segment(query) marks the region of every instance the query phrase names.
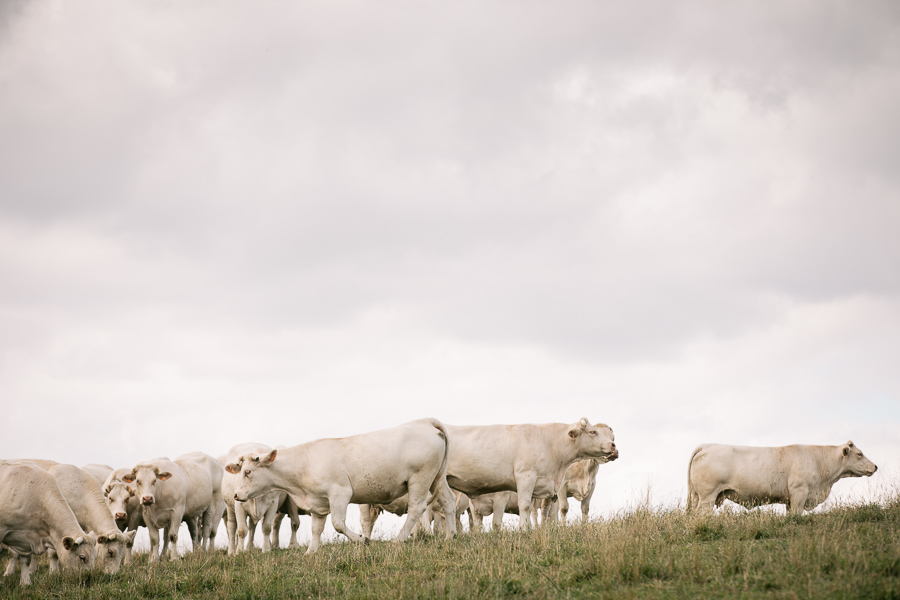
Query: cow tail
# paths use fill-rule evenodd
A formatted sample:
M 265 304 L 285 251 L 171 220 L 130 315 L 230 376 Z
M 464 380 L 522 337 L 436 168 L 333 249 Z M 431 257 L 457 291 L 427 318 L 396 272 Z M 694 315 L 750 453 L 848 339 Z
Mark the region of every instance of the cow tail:
M 443 459 L 440 468 L 430 489 L 432 496 L 437 493 L 440 488 L 439 484 L 442 479 L 446 480 L 449 458 L 449 437 L 443 424 L 436 419 L 432 420 L 432 425 L 438 430 L 439 434 L 444 440 L 445 449 Z
M 689 462 L 687 474 L 687 491 L 686 512 L 690 513 L 694 507 L 692 506 L 693 488 L 691 481 L 691 472 L 693 460 L 696 456 L 703 448 L 703 445 L 696 447 L 692 454 Z

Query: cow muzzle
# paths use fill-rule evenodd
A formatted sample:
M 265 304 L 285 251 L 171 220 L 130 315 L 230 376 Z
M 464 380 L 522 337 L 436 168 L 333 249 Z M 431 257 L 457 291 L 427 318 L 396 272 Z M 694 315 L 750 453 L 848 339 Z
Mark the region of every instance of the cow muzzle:
M 149 496 L 144 496 L 141 501 L 141 504 L 145 506 L 149 506 L 153 504 L 154 500 L 153 497 Z
M 127 516 L 127 514 L 122 512 L 117 512 L 114 517 L 116 521 L 122 521 L 126 520 Z

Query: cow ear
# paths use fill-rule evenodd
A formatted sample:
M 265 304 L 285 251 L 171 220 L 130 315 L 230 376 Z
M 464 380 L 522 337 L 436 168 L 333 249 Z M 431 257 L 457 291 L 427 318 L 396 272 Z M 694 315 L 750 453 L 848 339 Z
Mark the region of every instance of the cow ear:
M 137 533 L 135 529 L 124 534 L 126 543 L 129 547 L 133 544 L 136 533 Z
M 852 448 L 854 447 L 854 443 L 852 441 L 848 441 L 847 444 L 848 447 Z
M 72 537 L 68 536 L 67 536 L 62 539 L 63 547 L 67 550 L 71 550 L 75 545 L 75 541 Z
M 106 495 L 108 496 L 112 489 L 110 485 L 107 485 L 104 489 L 104 495 Z
M 128 483 L 133 483 L 135 480 L 135 474 L 133 471 L 132 473 L 123 475 L 122 477 L 122 481 Z
M 241 467 L 239 463 L 230 463 L 225 466 L 225 471 L 231 474 L 239 474 Z
M 848 456 L 850 451 L 850 450 L 849 446 L 844 446 L 842 450 L 844 456 Z
M 173 475 L 169 472 L 160 472 L 162 473 L 158 473 L 158 479 L 162 481 L 166 481 Z
M 277 450 L 273 449 L 272 451 L 262 458 L 261 462 L 261 466 L 268 466 L 274 462 L 277 454 Z
M 104 544 L 108 542 L 109 540 L 110 539 L 103 535 L 102 535 L 98 537 L 97 542 L 101 544 Z
M 577 438 L 580 432 L 580 429 L 576 428 L 572 428 L 567 431 L 569 437 L 573 439 Z

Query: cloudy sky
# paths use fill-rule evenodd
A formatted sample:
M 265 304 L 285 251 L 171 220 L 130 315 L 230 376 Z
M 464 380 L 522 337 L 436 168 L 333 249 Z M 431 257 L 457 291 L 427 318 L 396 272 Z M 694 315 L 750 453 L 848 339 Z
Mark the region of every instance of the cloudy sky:
M 700 442 L 766 445 L 857 443 L 882 469 L 870 480 L 840 481 L 837 498 L 865 495 L 900 476 L 900 9 L 896 2 L 512 2 L 83 2 L 7 0 L 0 7 L 0 455 L 125 466 L 156 456 L 201 450 L 217 456 L 238 442 L 257 441 L 275 445 L 366 432 L 428 415 L 453 424 L 573 422 L 582 417 L 614 427 L 622 458 L 602 468 L 594 513 L 617 511 L 649 493 L 659 503 L 684 500 L 686 460 Z

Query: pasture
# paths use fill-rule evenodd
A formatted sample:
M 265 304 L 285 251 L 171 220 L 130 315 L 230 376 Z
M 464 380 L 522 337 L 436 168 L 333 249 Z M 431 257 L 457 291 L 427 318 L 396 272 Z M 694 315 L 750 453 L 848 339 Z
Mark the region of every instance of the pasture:
M 135 563 L 116 574 L 48 574 L 44 556 L 29 588 L 19 586 L 14 577 L 0 581 L 0 598 L 301 598 L 657 598 L 900 598 L 900 493 L 893 490 L 876 503 L 834 506 L 830 511 L 790 517 L 765 511 L 727 511 L 710 517 L 684 513 L 680 508 L 637 507 L 606 519 L 522 532 L 508 529 L 498 532 L 463 534 L 452 542 L 438 537 L 419 537 L 402 544 L 377 540 L 366 546 L 343 542 L 326 544 L 316 555 L 282 549 L 265 554 L 255 551 L 228 558 L 224 552 L 186 554 L 181 561 L 150 566 L 146 554 L 136 554 Z

